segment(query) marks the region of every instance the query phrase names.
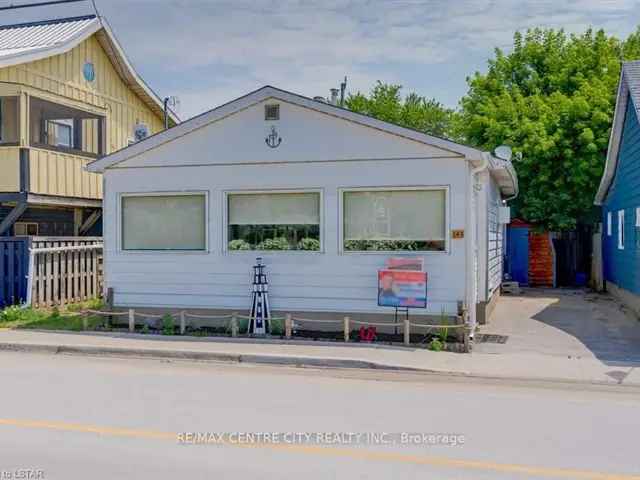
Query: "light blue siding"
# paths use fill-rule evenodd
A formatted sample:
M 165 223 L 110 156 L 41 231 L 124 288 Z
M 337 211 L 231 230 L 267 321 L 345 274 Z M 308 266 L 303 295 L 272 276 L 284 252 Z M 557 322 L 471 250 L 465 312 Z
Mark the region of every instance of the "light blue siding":
M 640 228 L 636 228 L 636 208 L 640 206 L 640 124 L 632 100 L 628 98 L 628 103 L 618 157 L 618 162 L 615 175 L 603 205 L 603 254 L 605 279 L 624 289 L 640 295 Z M 624 249 L 618 249 L 618 214 L 619 210 L 624 210 Z M 611 236 L 607 230 L 607 213 L 611 211 Z

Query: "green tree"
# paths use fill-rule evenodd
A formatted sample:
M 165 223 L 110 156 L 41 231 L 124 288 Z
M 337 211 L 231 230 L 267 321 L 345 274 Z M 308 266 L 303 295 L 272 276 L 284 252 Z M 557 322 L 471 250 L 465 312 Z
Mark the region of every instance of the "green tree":
M 520 185 L 520 194 L 516 202 L 516 212 L 521 217 L 551 230 L 573 229 L 578 221 L 588 219 L 593 209 L 593 201 L 604 166 L 622 59 L 640 58 L 640 29 L 623 42 L 600 31 L 595 32 L 590 29 L 580 35 L 567 35 L 563 30 L 535 29 L 514 35 L 513 49 L 508 55 L 497 48 L 485 74 L 478 73 L 467 79 L 470 91 L 461 101 L 462 109 L 458 125 L 466 142 L 485 150 L 491 150 L 502 144 L 512 145 L 514 151 L 522 154 L 522 159 L 515 163 Z
M 403 99 L 401 95 L 402 85 L 386 84 L 378 81 L 368 97 L 360 92 L 348 96 L 345 101 L 346 108 L 356 112 L 368 115 L 382 120 L 437 136 L 451 138 L 454 134 L 453 124 L 456 113 L 453 109 L 446 108 L 434 99 L 428 99 L 411 92 Z

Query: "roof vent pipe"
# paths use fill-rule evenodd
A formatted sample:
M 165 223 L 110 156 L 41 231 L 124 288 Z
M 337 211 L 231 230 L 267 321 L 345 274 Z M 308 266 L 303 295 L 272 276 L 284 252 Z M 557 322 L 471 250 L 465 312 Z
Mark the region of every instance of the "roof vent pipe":
M 331 88 L 330 90 L 331 94 L 330 101 L 331 104 L 337 106 L 338 104 L 338 97 L 340 90 L 337 88 Z

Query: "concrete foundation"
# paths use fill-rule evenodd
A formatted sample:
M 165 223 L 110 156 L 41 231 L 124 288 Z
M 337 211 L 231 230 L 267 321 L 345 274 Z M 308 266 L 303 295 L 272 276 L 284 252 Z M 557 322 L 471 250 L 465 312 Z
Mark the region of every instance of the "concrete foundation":
M 481 302 L 477 305 L 476 310 L 476 317 L 478 324 L 487 324 L 494 310 L 498 300 L 501 294 L 500 292 L 500 288 L 497 288 L 494 292 L 491 297 L 488 301 Z

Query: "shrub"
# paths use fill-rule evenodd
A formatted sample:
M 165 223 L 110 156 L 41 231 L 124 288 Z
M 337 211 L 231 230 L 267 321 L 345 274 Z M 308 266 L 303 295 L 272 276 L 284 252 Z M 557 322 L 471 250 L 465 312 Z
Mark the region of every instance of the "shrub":
M 11 306 L 6 308 L 0 312 L 0 323 L 9 322 L 13 322 L 22 320 L 26 315 L 26 311 L 32 309 L 24 309 L 18 306 Z
M 428 345 L 428 347 L 430 350 L 438 352 L 443 350 L 444 346 L 444 344 L 436 337 L 434 337 Z
M 305 237 L 299 241 L 297 247 L 299 250 L 312 251 L 320 251 L 320 241 L 313 238 Z
M 161 322 L 162 334 L 165 335 L 173 335 L 174 333 L 174 324 L 173 317 L 172 315 L 167 313 L 162 317 Z
M 236 240 L 231 240 L 228 245 L 228 249 L 231 251 L 242 251 L 251 250 L 251 246 L 247 241 L 240 239 L 234 239 Z
M 259 244 L 257 248 L 259 250 L 289 250 L 290 246 L 288 240 L 284 237 L 278 237 L 271 239 L 266 239 Z
M 249 325 L 249 319 L 243 318 L 237 320 L 238 328 L 239 333 L 247 333 L 247 332 Z
M 283 319 L 276 318 L 270 320 L 270 334 L 273 335 L 283 335 L 284 331 L 284 323 Z

